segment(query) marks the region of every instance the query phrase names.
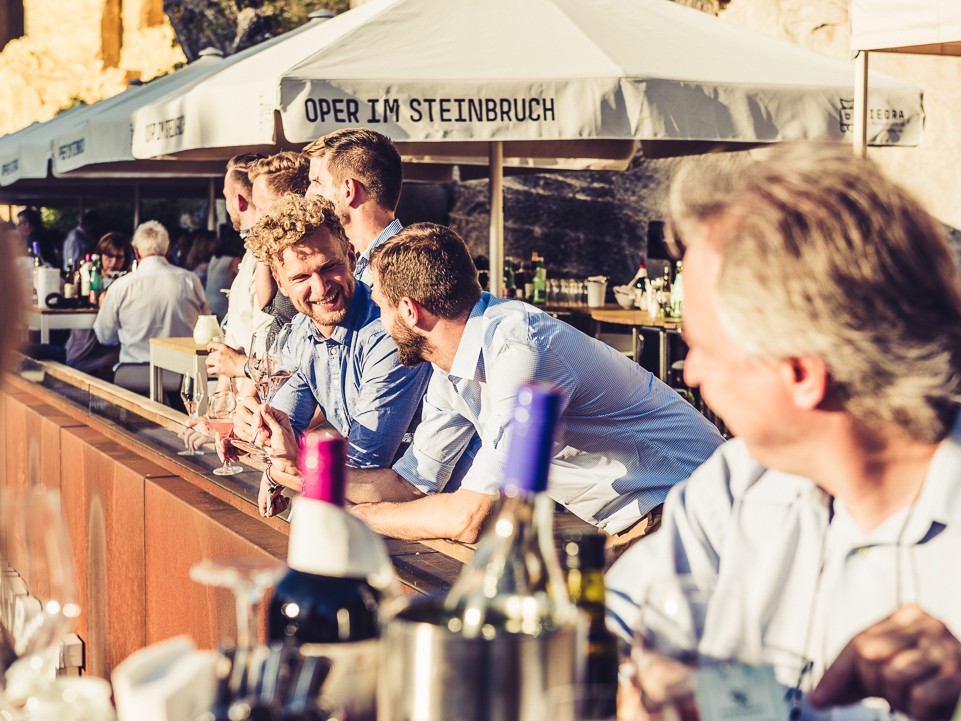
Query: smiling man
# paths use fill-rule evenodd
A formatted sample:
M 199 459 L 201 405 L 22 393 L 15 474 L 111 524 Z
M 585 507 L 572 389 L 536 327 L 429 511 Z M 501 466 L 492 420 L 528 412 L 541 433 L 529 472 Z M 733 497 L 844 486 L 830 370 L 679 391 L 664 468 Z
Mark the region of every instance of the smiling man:
M 431 373 L 429 367 L 409 368 L 399 364 L 396 345 L 382 327 L 377 306 L 371 300 L 369 287 L 353 278 L 354 262 L 349 243 L 329 201 L 322 198 L 305 198 L 288 194 L 273 203 L 247 238 L 248 245 L 259 260 L 269 264 L 280 289 L 300 312 L 294 319 L 289 345 L 298 357 L 289 360 L 296 372 L 274 397 L 271 406 L 287 415 L 295 432 L 305 431 L 318 406 L 329 423 L 349 440 L 348 465 L 360 468 L 389 467 L 397 456 L 406 435 L 417 423 L 421 401 Z M 268 492 L 271 482 L 265 475 L 261 495 L 261 512 L 269 514 Z M 251 428 L 239 427 L 239 435 L 253 437 Z

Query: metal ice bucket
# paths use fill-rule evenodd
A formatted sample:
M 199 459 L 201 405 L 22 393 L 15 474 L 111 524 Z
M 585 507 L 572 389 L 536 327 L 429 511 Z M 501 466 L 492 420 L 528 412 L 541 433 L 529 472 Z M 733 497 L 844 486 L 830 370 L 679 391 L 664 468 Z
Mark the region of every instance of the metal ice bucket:
M 420 599 L 402 611 L 387 624 L 383 637 L 382 656 L 378 686 L 378 721 L 574 721 L 571 706 L 557 705 L 555 700 L 564 696 L 581 678 L 586 638 L 579 625 L 542 634 L 536 637 L 502 632 L 489 639 L 467 639 L 439 623 L 444 617 L 440 598 Z

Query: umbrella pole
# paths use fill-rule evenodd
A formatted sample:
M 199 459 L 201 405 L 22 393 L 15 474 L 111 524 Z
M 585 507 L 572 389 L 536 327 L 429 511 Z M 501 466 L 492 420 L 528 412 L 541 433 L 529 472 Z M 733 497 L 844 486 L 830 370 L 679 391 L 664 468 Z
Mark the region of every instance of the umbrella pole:
M 210 178 L 208 182 L 208 207 L 207 230 L 212 231 L 216 231 L 216 210 L 215 206 L 216 200 L 216 187 L 214 178 Z
M 866 157 L 867 139 L 868 91 L 868 51 L 862 50 L 856 55 L 855 76 L 854 122 L 854 152 L 856 156 L 862 158 Z
M 489 201 L 490 207 L 489 290 L 496 297 L 501 297 L 503 286 L 504 254 L 503 176 L 503 144 L 499 141 L 489 143 Z
M 138 226 L 139 228 L 140 222 L 141 201 L 140 192 L 140 184 L 134 184 L 133 207 L 133 218 L 134 232 Z

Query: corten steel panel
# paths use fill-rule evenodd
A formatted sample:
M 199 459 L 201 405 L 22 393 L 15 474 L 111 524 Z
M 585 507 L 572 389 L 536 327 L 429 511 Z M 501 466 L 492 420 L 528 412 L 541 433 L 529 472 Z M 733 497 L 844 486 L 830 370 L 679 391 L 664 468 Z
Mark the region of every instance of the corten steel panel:
M 189 578 L 189 570 L 194 564 L 206 559 L 263 558 L 286 559 L 287 537 L 178 477 L 147 482 L 146 495 L 146 587 L 147 608 L 146 643 L 150 644 L 180 634 L 190 635 L 199 648 L 214 648 L 221 639 L 235 639 L 235 603 L 230 591 L 202 586 Z
M 165 471 L 89 427 L 65 429 L 62 433 L 64 507 L 72 544 L 81 614 L 77 624 L 77 631 L 86 644 L 86 669 L 89 674 L 107 677 L 114 666 L 145 644 L 144 489 L 146 479 L 163 475 Z
M 27 393 L 3 393 L 6 399 L 3 405 L 3 434 L 5 438 L 4 470 L 4 484 L 13 487 L 25 487 L 32 476 L 38 484 L 48 487 L 60 488 L 60 428 L 81 426 L 78 422 Z

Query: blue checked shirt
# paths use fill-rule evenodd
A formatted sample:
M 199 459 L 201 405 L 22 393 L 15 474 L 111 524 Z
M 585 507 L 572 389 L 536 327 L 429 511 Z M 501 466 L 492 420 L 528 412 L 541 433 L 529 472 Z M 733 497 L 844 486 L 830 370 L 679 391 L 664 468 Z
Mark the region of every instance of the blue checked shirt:
M 348 439 L 348 465 L 359 468 L 388 467 L 396 459 L 399 447 L 418 422 L 421 403 L 432 369 L 427 363 L 409 369 L 398 362 L 396 345 L 380 323 L 378 306 L 371 301 L 369 288 L 358 281 L 347 315 L 328 340 L 321 335 L 311 319 L 299 313 L 293 320 L 291 334 L 286 346 L 285 365 L 296 369 L 289 381 L 277 392 L 271 402 L 272 406 L 288 414 L 295 432 L 299 435 L 306 429 L 318 405 L 332 426 Z
M 436 368 L 425 397 L 421 423 L 415 432 L 413 444 L 394 466 L 395 471 L 426 494 L 442 490 L 476 430 L 482 444 L 460 486 L 483 493 L 496 493 L 503 471 L 517 387 L 528 380 L 548 381 L 563 392 L 561 422 L 551 466 L 548 495 L 581 518 L 613 534 L 628 528 L 664 500 L 669 489 L 705 461 L 723 441 L 717 429 L 680 396 L 646 370 L 603 343 L 525 303 L 496 299 L 485 292 L 471 313 L 449 374 Z
M 394 219 L 391 223 L 382 230 L 362 255 L 358 257 L 354 273 L 355 279 L 362 281 L 369 286 L 372 281 L 372 273 L 369 262 L 371 253 L 373 249 L 382 244 L 387 240 L 402 230 L 403 226 L 399 219 Z

